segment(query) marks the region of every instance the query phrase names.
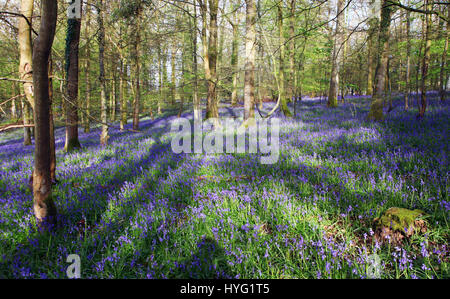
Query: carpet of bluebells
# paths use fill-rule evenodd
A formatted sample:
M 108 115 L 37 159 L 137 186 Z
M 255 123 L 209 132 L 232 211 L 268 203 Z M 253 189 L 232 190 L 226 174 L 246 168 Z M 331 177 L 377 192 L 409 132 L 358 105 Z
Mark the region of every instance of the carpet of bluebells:
M 277 163 L 268 166 L 260 163 L 260 154 L 173 154 L 170 144 L 170 122 L 175 116 L 166 115 L 153 119 L 143 118 L 139 132 L 110 130 L 109 146 L 99 146 L 99 127 L 88 133 L 79 132 L 82 149 L 72 153 L 64 153 L 64 127 L 56 130 L 58 184 L 53 187 L 53 198 L 58 208 L 58 228 L 51 232 L 37 233 L 32 208 L 32 196 L 27 184 L 32 170 L 34 146 L 22 146 L 21 129 L 0 135 L 0 278 L 66 278 L 68 254 L 78 254 L 81 258 L 81 278 L 367 278 L 375 253 L 380 259 L 381 278 L 449 278 L 449 143 L 450 103 L 439 103 L 436 94 L 430 93 L 426 116 L 421 120 L 416 120 L 417 108 L 413 99 L 411 109 L 405 113 L 401 96 L 394 98 L 394 110 L 387 114 L 385 121 L 376 123 L 365 120 L 371 100 L 360 96 L 348 100 L 335 109 L 328 109 L 323 99 L 306 99 L 298 103 L 296 118 L 281 119 L 280 156 Z M 401 244 L 379 243 L 374 237 L 374 220 L 392 206 L 426 211 L 427 231 L 408 238 Z M 243 109 L 222 107 L 219 111 L 222 117 L 242 117 Z M 263 111 L 269 111 L 274 103 L 264 103 Z

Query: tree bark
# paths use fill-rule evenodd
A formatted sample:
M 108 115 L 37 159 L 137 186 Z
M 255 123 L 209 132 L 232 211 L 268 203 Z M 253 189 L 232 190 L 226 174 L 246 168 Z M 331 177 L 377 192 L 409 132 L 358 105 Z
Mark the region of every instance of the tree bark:
M 134 21 L 135 23 L 135 30 L 134 34 L 135 36 L 133 53 L 134 59 L 135 73 L 134 92 L 135 100 L 134 98 L 133 117 L 133 130 L 139 130 L 139 123 L 140 103 L 141 99 L 140 98 L 140 61 L 139 57 L 140 53 L 140 16 L 141 8 L 139 7 Z
M 218 119 L 218 110 L 216 89 L 217 85 L 217 75 L 216 71 L 217 63 L 217 45 L 218 29 L 217 25 L 218 5 L 218 0 L 209 0 L 209 14 L 210 18 L 209 27 L 209 38 L 207 47 L 208 49 L 206 57 L 207 55 L 208 59 L 204 62 L 208 61 L 209 68 L 209 79 L 207 79 L 208 87 L 207 102 L 206 117 L 207 119 L 212 118 L 216 119 L 215 127 L 219 126 Z
M 31 137 L 31 130 L 29 126 L 28 125 L 32 124 L 32 119 L 30 111 L 29 102 L 25 100 L 22 100 L 22 113 L 24 128 L 24 139 L 23 144 L 24 146 L 28 146 L 32 144 Z
M 176 61 L 175 59 L 176 55 L 176 48 L 175 41 L 173 41 L 171 46 L 171 83 L 170 87 L 171 93 L 171 103 L 173 107 L 175 105 L 176 95 L 176 71 L 175 73 Z
M 283 20 L 282 1 L 277 4 L 278 19 L 279 39 L 279 46 L 280 44 L 279 51 L 280 51 L 279 58 L 280 61 L 279 66 L 279 95 L 280 99 L 281 109 L 283 113 L 286 117 L 292 117 L 292 114 L 289 109 L 287 105 L 287 101 L 285 93 L 285 72 L 284 68 L 285 68 L 284 64 L 285 48 L 284 32 L 283 25 Z
M 192 60 L 193 58 L 193 77 L 194 75 L 193 81 L 194 79 L 193 86 L 193 103 L 194 115 L 194 119 L 199 119 L 201 114 L 201 111 L 200 100 L 198 96 L 198 76 L 197 53 L 197 15 L 196 8 L 194 5 L 193 20 L 193 24 L 191 28 L 191 34 L 193 45 Z
M 72 18 L 67 20 L 66 50 L 65 49 L 66 63 L 67 95 L 68 103 L 66 103 L 66 136 L 64 149 L 67 153 L 81 147 L 78 136 L 78 86 L 79 64 L 79 45 L 81 25 L 81 19 Z
M 100 139 L 100 144 L 106 146 L 109 138 L 108 134 L 107 115 L 107 95 L 105 75 L 104 58 L 105 32 L 104 23 L 104 4 L 103 0 L 97 0 L 97 20 L 99 28 L 98 34 L 99 52 L 99 78 L 101 93 L 101 115 L 102 129 Z
M 339 63 L 341 40 L 341 35 L 340 30 L 341 32 L 342 12 L 344 4 L 344 0 L 338 0 L 337 5 L 337 14 L 334 37 L 332 56 L 331 62 L 332 62 L 330 85 L 329 89 L 327 107 L 337 107 L 338 103 L 339 79 L 339 71 L 340 63 Z
M 55 142 L 54 127 L 53 110 L 52 106 L 53 100 L 53 82 L 52 78 L 53 74 L 53 61 L 50 53 L 48 64 L 49 89 L 49 108 L 50 142 L 50 174 L 52 183 L 56 183 L 56 153 Z
M 256 32 L 255 28 L 256 16 L 256 6 L 254 0 L 246 0 L 246 29 L 245 50 L 246 54 L 245 67 L 244 90 L 244 120 L 246 125 L 255 125 L 254 118 L 254 114 L 255 96 L 254 91 L 255 77 L 254 73 L 255 73 L 256 45 Z
M 290 19 L 289 28 L 289 34 L 290 38 L 289 47 L 289 64 L 290 68 L 289 81 L 289 86 L 290 94 L 289 98 L 293 101 L 295 106 L 295 101 L 294 97 L 296 96 L 296 83 L 297 71 L 295 67 L 295 56 L 296 52 L 295 41 L 295 14 L 296 0 L 290 0 L 290 14 L 289 21 Z
M 383 0 L 382 4 L 380 28 L 379 27 L 378 45 L 377 66 L 375 78 L 375 91 L 372 100 L 370 110 L 368 115 L 368 119 L 371 120 L 380 121 L 384 119 L 383 110 L 383 99 L 385 95 L 386 74 L 389 52 L 389 32 L 391 19 L 391 15 L 393 11 L 394 7 L 390 5 L 389 0 Z
M 85 47 L 86 51 L 85 76 L 85 87 L 86 89 L 85 94 L 84 105 L 82 105 L 83 109 L 84 121 L 83 125 L 85 134 L 90 132 L 90 120 L 89 116 L 90 110 L 91 85 L 90 78 L 90 59 L 91 55 L 90 44 L 90 39 L 89 32 L 91 17 L 91 10 L 88 5 L 86 8 L 86 20 L 85 33 L 86 43 Z
M 447 15 L 446 30 L 443 30 L 443 32 L 445 40 L 444 47 L 441 58 L 440 71 L 439 85 L 440 89 L 439 88 L 440 99 L 442 102 L 445 101 L 446 96 L 446 68 L 448 64 L 447 57 L 448 48 L 449 44 L 449 36 L 450 28 L 449 24 L 450 16 L 450 6 L 447 6 Z
M 369 20 L 368 45 L 368 63 L 367 68 L 368 66 L 367 88 L 366 95 L 372 96 L 373 94 L 374 69 L 376 68 L 376 51 L 373 50 L 377 48 L 376 43 L 377 36 L 379 23 L 379 20 L 377 11 L 378 7 L 376 6 L 377 2 L 376 0 L 372 0 L 370 4 L 370 8 L 372 16 Z
M 21 0 L 20 13 L 24 16 L 19 18 L 18 31 L 18 39 L 20 59 L 19 64 L 19 70 L 20 80 L 27 81 L 32 81 L 32 52 L 31 29 L 33 9 L 33 0 Z M 22 106 L 24 125 L 31 124 L 31 118 L 28 106 L 29 104 L 33 110 L 34 109 L 33 88 L 33 84 L 30 82 L 24 82 L 23 85 L 24 92 L 28 105 L 22 102 Z M 29 127 L 24 127 L 24 140 L 23 144 L 26 146 L 31 144 L 31 131 Z
M 431 37 L 430 38 L 431 32 L 431 14 L 425 14 L 425 24 L 426 28 L 425 33 L 425 44 L 423 57 L 422 62 L 422 68 L 421 91 L 421 104 L 419 112 L 419 117 L 423 117 L 425 113 L 427 105 L 426 92 L 427 88 L 428 70 L 430 59 Z M 424 0 L 424 4 L 428 11 L 432 9 L 432 5 L 430 0 Z
M 54 224 L 56 220 L 56 208 L 52 199 L 51 188 L 51 177 L 50 166 L 51 162 L 50 143 L 50 102 L 49 89 L 48 64 L 55 33 L 57 17 L 57 0 L 41 0 L 41 21 L 39 34 L 34 43 L 32 62 L 35 67 L 33 74 L 33 79 L 35 107 L 34 111 L 35 125 L 35 146 L 33 180 L 33 194 L 34 202 L 33 206 L 38 226 L 42 227 L 48 224 Z
M 405 105 L 405 110 L 409 110 L 409 106 L 410 84 L 410 72 L 411 74 L 410 65 L 411 48 L 410 27 L 410 22 L 411 24 L 410 15 L 410 11 L 406 11 L 406 43 L 407 41 L 406 50 L 406 67 L 405 88 L 405 93 L 404 97 Z

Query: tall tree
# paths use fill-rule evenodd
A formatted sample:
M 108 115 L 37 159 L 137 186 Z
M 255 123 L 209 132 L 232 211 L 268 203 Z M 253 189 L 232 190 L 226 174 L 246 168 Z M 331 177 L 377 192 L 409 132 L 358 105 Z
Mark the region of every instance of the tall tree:
M 67 99 L 68 103 L 66 103 L 66 137 L 64 150 L 68 152 L 72 151 L 77 148 L 81 147 L 78 136 L 78 88 L 79 66 L 79 46 L 81 26 L 81 18 L 69 18 L 67 22 L 66 44 L 65 55 L 66 63 L 65 68 L 67 81 Z M 80 1 L 80 6 L 82 5 Z
M 134 20 L 134 27 L 135 25 L 134 32 L 133 56 L 134 64 L 134 85 L 133 83 L 134 91 L 133 114 L 133 129 L 138 131 L 139 125 L 139 117 L 141 97 L 140 92 L 140 46 L 141 38 L 140 34 L 141 26 L 141 4 L 139 1 Z
M 46 224 L 53 224 L 56 220 L 56 208 L 52 199 L 50 166 L 51 162 L 50 143 L 50 103 L 49 90 L 48 63 L 55 34 L 57 18 L 57 0 L 41 0 L 41 17 L 39 33 L 34 43 L 32 62 L 34 67 L 33 76 L 34 95 L 35 105 L 34 112 L 35 126 L 35 147 L 34 160 L 33 183 L 33 195 L 34 201 L 33 206 L 38 225 L 42 227 Z
M 409 110 L 409 96 L 411 87 L 410 86 L 410 78 L 411 68 L 410 66 L 411 46 L 410 27 L 411 21 L 410 10 L 406 11 L 406 44 L 407 42 L 406 49 L 406 64 L 405 85 L 405 92 L 404 96 L 405 106 L 405 110 Z
M 422 60 L 422 67 L 421 90 L 421 105 L 419 111 L 419 117 L 423 117 L 425 113 L 427 105 L 427 100 L 426 95 L 427 87 L 426 85 L 428 77 L 428 71 L 430 60 L 431 36 L 431 14 L 425 14 L 425 31 L 424 36 L 425 34 L 424 52 Z M 429 0 L 424 0 L 424 5 L 429 12 L 432 8 L 432 2 Z
M 289 109 L 287 105 L 287 101 L 285 91 L 285 67 L 284 63 L 285 53 L 285 43 L 283 23 L 283 13 L 282 0 L 277 5 L 278 20 L 279 42 L 279 95 L 280 99 L 281 109 L 284 115 L 288 117 L 292 117 L 292 114 Z
M 387 65 L 389 57 L 389 42 L 391 15 L 394 9 L 389 0 L 383 0 L 381 10 L 381 20 L 379 28 L 377 55 L 377 67 L 375 77 L 375 91 L 372 98 L 370 110 L 368 116 L 369 120 L 381 121 L 384 117 L 383 112 L 383 102 L 385 90 Z
M 444 35 L 444 39 L 445 39 L 443 51 L 441 56 L 440 71 L 439 86 L 440 100 L 443 101 L 445 100 L 446 88 L 446 68 L 448 64 L 447 58 L 447 54 L 449 45 L 449 40 L 450 28 L 449 24 L 450 18 L 450 5 L 446 6 L 447 12 L 446 30 L 443 30 L 442 34 Z
M 209 75 L 207 80 L 208 86 L 207 106 L 206 113 L 206 118 L 213 118 L 217 120 L 214 126 L 218 127 L 218 110 L 216 89 L 217 87 L 217 56 L 218 28 L 217 24 L 218 10 L 218 0 L 209 0 L 209 36 L 207 48 L 208 49 L 204 57 L 208 56 L 207 60 L 209 65 Z M 204 0 L 204 9 L 206 9 L 206 4 Z M 206 18 L 206 12 L 205 16 L 204 25 Z
M 88 5 L 85 10 L 86 11 L 85 16 L 86 20 L 85 25 L 85 39 L 86 37 L 85 52 L 86 59 L 85 66 L 85 96 L 82 107 L 83 107 L 84 123 L 83 122 L 84 128 L 84 132 L 89 134 L 90 130 L 90 107 L 91 93 L 90 70 L 90 59 L 91 55 L 90 42 L 90 38 L 89 34 L 91 17 L 91 10 Z
M 22 106 L 24 125 L 29 125 L 31 122 L 31 118 L 29 106 L 30 106 L 34 109 L 33 89 L 32 76 L 32 44 L 31 37 L 33 6 L 33 0 L 21 0 L 20 12 L 22 16 L 19 20 L 18 29 L 18 40 L 20 57 L 19 66 L 19 71 L 20 79 L 23 80 L 23 88 L 26 99 L 28 103 L 22 102 Z M 31 132 L 29 127 L 24 126 L 24 145 L 31 145 Z
M 290 4 L 289 29 L 289 36 L 290 40 L 289 45 L 289 78 L 288 83 L 289 81 L 290 98 L 296 97 L 297 72 L 295 60 L 296 49 L 295 40 L 295 16 L 296 0 L 290 0 Z M 295 99 L 294 102 L 295 104 Z M 295 111 L 295 106 L 294 109 Z
M 335 29 L 334 34 L 334 38 L 332 55 L 331 64 L 331 72 L 330 85 L 328 94 L 328 98 L 327 107 L 337 107 L 337 103 L 339 87 L 339 73 L 340 61 L 341 35 L 341 26 L 343 14 L 344 0 L 337 0 L 337 12 Z
M 192 62 L 193 70 L 192 68 L 193 76 L 193 99 L 194 119 L 199 119 L 201 114 L 200 100 L 198 96 L 198 74 L 197 51 L 197 10 L 195 5 L 193 5 L 193 18 L 192 23 L 190 19 L 189 23 L 191 27 L 190 29 L 192 41 Z
M 379 24 L 378 0 L 371 0 L 370 5 L 370 17 L 368 20 L 369 25 L 368 38 L 368 53 L 367 66 L 368 70 L 367 83 L 366 95 L 373 96 L 373 91 L 374 71 L 376 67 L 376 50 L 377 36 Z
M 100 137 L 100 145 L 106 145 L 108 141 L 109 137 L 108 133 L 107 114 L 107 94 L 105 74 L 104 58 L 105 42 L 104 14 L 104 8 L 105 8 L 103 0 L 97 0 L 97 22 L 99 27 L 98 30 L 99 57 L 99 79 L 101 94 L 100 93 L 101 107 L 101 115 L 102 129 Z
M 254 115 L 255 95 L 254 91 L 255 77 L 254 72 L 255 74 L 256 46 L 256 31 L 255 27 L 256 17 L 256 6 L 254 0 L 246 0 L 246 26 L 245 49 L 246 56 L 245 57 L 245 64 L 244 87 L 244 120 L 246 125 L 254 125 Z

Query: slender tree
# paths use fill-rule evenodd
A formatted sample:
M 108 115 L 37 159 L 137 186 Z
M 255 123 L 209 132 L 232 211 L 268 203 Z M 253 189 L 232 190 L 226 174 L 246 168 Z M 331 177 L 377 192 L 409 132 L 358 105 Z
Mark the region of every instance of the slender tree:
M 440 100 L 443 101 L 445 100 L 446 90 L 446 68 L 448 65 L 447 55 L 449 44 L 449 36 L 450 28 L 449 24 L 450 16 L 450 5 L 446 6 L 447 12 L 446 30 L 443 30 L 444 39 L 445 39 L 443 51 L 441 56 L 440 71 L 439 86 Z
M 387 67 L 389 56 L 389 42 L 391 15 L 394 9 L 389 0 L 383 0 L 381 10 L 381 19 L 378 37 L 377 62 L 378 60 L 375 78 L 375 91 L 372 98 L 370 110 L 367 118 L 370 120 L 380 121 L 384 119 L 383 110 L 383 105 L 385 93 L 386 75 Z
M 427 100 L 426 95 L 427 87 L 428 71 L 430 60 L 431 35 L 431 14 L 426 14 L 425 17 L 425 34 L 424 32 L 425 37 L 424 52 L 422 60 L 422 67 L 421 90 L 421 100 L 419 112 L 419 117 L 423 117 L 425 113 L 427 105 Z M 424 5 L 429 12 L 432 8 L 432 2 L 429 0 L 424 0 Z
M 373 96 L 373 91 L 374 71 L 376 67 L 376 48 L 377 38 L 379 23 L 379 15 L 378 11 L 379 7 L 377 5 L 379 0 L 371 0 L 370 5 L 370 11 L 371 15 L 368 21 L 369 25 L 368 38 L 368 53 L 367 66 L 368 70 L 367 83 L 367 89 L 366 94 Z
M 86 60 L 85 65 L 85 96 L 82 107 L 83 107 L 84 123 L 83 122 L 84 128 L 84 132 L 89 134 L 90 130 L 90 120 L 89 116 L 90 110 L 91 90 L 90 71 L 90 61 L 91 55 L 90 42 L 90 38 L 89 34 L 91 18 L 91 10 L 88 5 L 85 10 L 86 11 L 85 16 L 86 20 L 85 25 L 85 36 L 86 40 L 85 49 Z
M 67 82 L 66 88 L 67 92 L 66 115 L 66 137 L 64 150 L 69 152 L 81 147 L 78 136 L 78 87 L 79 65 L 79 46 L 81 26 L 81 18 L 68 18 L 67 23 L 66 44 L 65 55 L 66 63 L 65 67 Z M 80 1 L 80 6 L 82 5 Z
M 285 43 L 283 23 L 283 19 L 282 0 L 277 5 L 278 21 L 279 43 L 279 95 L 280 99 L 281 109 L 284 115 L 288 117 L 292 117 L 292 114 L 289 109 L 287 105 L 287 101 L 285 91 L 285 67 L 284 63 L 285 53 Z
M 205 54 L 209 59 L 203 61 L 208 63 L 209 74 L 207 80 L 208 86 L 207 101 L 206 118 L 212 118 L 216 119 L 215 127 L 219 126 L 218 119 L 218 110 L 216 89 L 217 87 L 217 56 L 218 28 L 217 24 L 218 8 L 218 0 L 209 0 L 209 37 L 207 47 L 208 49 Z M 206 13 L 204 13 L 204 25 L 206 22 Z M 204 2 L 204 8 L 206 11 L 206 3 Z
M 344 1 L 346 0 L 337 0 L 337 13 L 335 29 L 334 34 L 334 38 L 332 55 L 331 64 L 332 65 L 331 70 L 330 87 L 329 87 L 327 107 L 337 107 L 337 103 L 339 87 L 339 69 L 340 65 L 339 61 L 341 44 L 341 26 L 343 13 Z
M 21 0 L 20 12 L 22 16 L 19 20 L 18 29 L 18 40 L 20 57 L 19 66 L 19 71 L 20 79 L 24 81 L 22 85 L 27 103 L 22 100 L 22 106 L 24 125 L 29 125 L 31 122 L 30 106 L 34 109 L 33 87 L 32 78 L 32 44 L 31 37 L 33 6 L 33 0 Z M 26 146 L 31 144 L 31 132 L 30 127 L 24 126 L 24 140 L 23 144 Z
M 101 115 L 102 129 L 100 137 L 100 145 L 106 145 L 108 141 L 109 137 L 108 133 L 107 116 L 107 94 L 105 74 L 104 58 L 105 42 L 104 14 L 104 4 L 103 0 L 97 0 L 97 22 L 99 27 L 98 30 L 99 57 L 99 80 L 101 92 L 100 96 L 101 104 Z
M 245 59 L 245 67 L 244 90 L 244 120 L 246 123 L 246 125 L 254 125 L 254 115 L 255 95 L 254 91 L 255 77 L 254 72 L 255 74 L 256 46 L 256 31 L 255 27 L 256 17 L 256 6 L 254 0 L 246 0 L 246 26 L 245 49 L 246 54 Z
M 406 49 L 406 64 L 405 85 L 405 92 L 404 96 L 405 106 L 405 110 L 409 110 L 409 102 L 410 88 L 411 90 L 410 83 L 410 77 L 411 69 L 410 65 L 411 47 L 410 27 L 411 21 L 410 11 L 406 11 L 406 44 L 407 42 Z
M 139 117 L 141 97 L 140 92 L 140 48 L 141 38 L 140 34 L 141 26 L 141 6 L 139 2 L 134 20 L 134 24 L 135 28 L 134 33 L 134 45 L 133 49 L 134 67 L 134 91 L 133 114 L 133 129 L 138 131 L 139 125 Z
M 56 208 L 52 198 L 51 183 L 51 174 L 50 167 L 51 163 L 50 142 L 50 102 L 49 89 L 48 64 L 55 33 L 57 18 L 57 0 L 41 0 L 41 16 L 39 33 L 34 43 L 32 61 L 34 67 L 33 76 L 34 96 L 35 106 L 34 111 L 35 127 L 35 147 L 34 160 L 33 183 L 34 212 L 37 220 L 38 226 L 42 227 L 48 224 L 54 224 L 56 220 Z
M 195 4 L 193 7 L 193 18 L 192 23 L 190 19 L 189 23 L 191 26 L 190 30 L 192 41 L 192 63 L 193 71 L 192 69 L 193 75 L 193 103 L 194 115 L 194 119 L 199 119 L 201 112 L 200 100 L 198 96 L 198 73 L 197 50 L 197 10 Z

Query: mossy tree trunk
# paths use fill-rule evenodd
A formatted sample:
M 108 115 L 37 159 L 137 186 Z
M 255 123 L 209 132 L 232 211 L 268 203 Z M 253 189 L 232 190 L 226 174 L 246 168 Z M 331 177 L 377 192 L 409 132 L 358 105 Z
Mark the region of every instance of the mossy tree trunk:
M 66 136 L 64 149 L 67 153 L 81 147 L 78 136 L 78 90 L 79 56 L 79 45 L 81 25 L 81 19 L 72 18 L 67 20 L 66 44 L 65 55 L 66 63 L 65 67 L 67 84 L 66 87 L 67 92 L 66 115 Z
M 381 19 L 378 37 L 378 45 L 377 66 L 375 78 L 375 91 L 372 98 L 370 110 L 368 116 L 368 120 L 380 121 L 384 119 L 383 110 L 383 106 L 385 93 L 386 77 L 387 66 L 389 57 L 389 42 L 391 15 L 394 9 L 393 5 L 390 5 L 389 0 L 383 0 L 381 11 Z

